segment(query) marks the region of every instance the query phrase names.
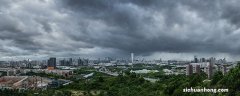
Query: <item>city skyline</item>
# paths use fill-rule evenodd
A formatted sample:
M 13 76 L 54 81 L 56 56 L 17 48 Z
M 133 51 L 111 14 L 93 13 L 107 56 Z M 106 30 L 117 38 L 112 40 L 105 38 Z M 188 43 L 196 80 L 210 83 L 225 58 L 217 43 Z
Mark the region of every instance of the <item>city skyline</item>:
M 193 0 L 147 0 L 137 0 L 133 1 L 129 0 L 117 0 L 113 1 L 105 0 L 92 1 L 86 0 L 23 0 L 19 1 L 11 0 L 0 0 L 0 18 L 2 18 L 0 22 L 0 60 L 11 60 L 12 58 L 25 59 L 33 58 L 34 59 L 39 59 L 51 57 L 84 57 L 88 58 L 109 57 L 123 57 L 130 58 L 130 53 L 134 53 L 134 55 L 152 59 L 175 59 L 192 60 L 194 55 L 201 57 L 208 57 L 225 58 L 230 61 L 239 60 L 240 46 L 239 38 L 240 34 L 239 28 L 240 23 L 239 14 L 239 7 L 240 1 L 234 0 L 213 0 L 209 1 Z

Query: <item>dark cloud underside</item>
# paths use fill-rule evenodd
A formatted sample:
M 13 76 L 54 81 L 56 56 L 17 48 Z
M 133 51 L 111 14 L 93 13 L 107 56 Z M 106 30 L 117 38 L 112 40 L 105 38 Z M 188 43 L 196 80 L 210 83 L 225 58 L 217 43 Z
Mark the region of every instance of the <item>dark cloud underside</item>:
M 3 55 L 1 56 L 8 56 L 32 54 L 49 55 L 59 55 L 70 56 L 74 54 L 99 56 L 108 54 L 113 55 L 126 54 L 124 53 L 134 52 L 140 54 L 150 54 L 158 52 L 183 53 L 217 53 L 240 54 L 240 39 L 238 38 L 240 35 L 240 21 L 239 17 L 240 15 L 239 6 L 240 2 L 237 0 L 210 0 L 206 1 L 200 0 L 20 0 L 2 0 L 0 3 L 0 15 L 1 19 L 0 24 L 0 50 Z

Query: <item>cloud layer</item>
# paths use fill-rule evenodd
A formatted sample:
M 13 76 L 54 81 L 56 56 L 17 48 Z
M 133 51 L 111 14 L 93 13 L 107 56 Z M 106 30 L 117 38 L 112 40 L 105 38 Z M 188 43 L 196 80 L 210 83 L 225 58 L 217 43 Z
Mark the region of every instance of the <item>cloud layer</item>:
M 237 0 L 210 0 L 206 1 L 198 0 L 116 0 L 112 1 L 106 0 L 95 0 L 91 1 L 87 0 L 1 0 L 0 3 L 0 55 L 3 58 L 14 56 L 38 56 L 42 57 L 47 56 L 60 56 L 64 57 L 73 56 L 91 56 L 95 57 L 104 56 L 126 56 L 128 53 L 133 52 L 145 56 L 155 55 L 160 52 L 169 53 L 199 53 L 214 54 L 221 53 L 233 55 L 238 55 L 240 52 L 240 28 L 240 15 L 239 6 L 240 2 Z

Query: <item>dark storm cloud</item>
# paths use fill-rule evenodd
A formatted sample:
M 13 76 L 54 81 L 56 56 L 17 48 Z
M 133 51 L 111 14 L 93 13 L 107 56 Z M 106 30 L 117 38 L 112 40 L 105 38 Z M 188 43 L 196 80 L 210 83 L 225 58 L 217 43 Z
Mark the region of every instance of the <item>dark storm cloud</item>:
M 2 16 L 0 16 L 3 19 L 0 22 L 0 35 L 1 33 L 0 38 L 2 40 L 11 40 L 13 43 L 10 45 L 13 46 L 18 47 L 23 49 L 30 50 L 37 50 L 38 45 L 34 43 L 31 38 L 35 35 L 39 35 L 40 34 L 36 33 L 23 32 L 23 29 L 19 28 L 19 22 L 12 20 L 8 18 L 6 18 Z M 4 46 L 3 44 L 2 46 Z
M 240 44 L 239 40 L 240 32 L 239 28 L 240 22 L 239 16 L 240 11 L 238 11 L 240 2 L 233 0 L 209 0 L 205 1 L 201 0 L 20 0 L 2 0 L 0 3 L 0 34 L 0 42 L 2 43 L 0 46 L 1 53 L 10 54 L 18 53 L 18 55 L 25 54 L 36 54 L 60 56 L 60 55 L 69 56 L 79 54 L 89 54 L 99 56 L 101 55 L 127 53 L 133 52 L 141 54 L 149 54 L 157 52 L 184 53 L 225 53 L 236 54 L 240 53 Z
M 79 19 L 80 22 L 82 18 L 83 19 L 89 19 L 101 22 L 109 27 L 113 27 L 114 29 L 99 30 L 99 33 L 106 34 L 105 37 L 100 36 L 97 38 L 93 38 L 87 34 L 85 35 L 91 39 L 79 39 L 82 41 L 88 42 L 98 46 L 115 48 L 129 52 L 135 52 L 139 53 L 163 51 L 164 52 L 220 52 L 239 53 L 238 47 L 240 47 L 239 44 L 235 48 L 231 47 L 232 43 L 240 39 L 235 40 L 231 39 L 232 34 L 227 34 L 227 37 L 225 33 L 236 31 L 238 28 L 231 27 L 232 25 L 224 21 L 225 20 L 229 21 L 234 24 L 238 23 L 238 15 L 240 12 L 236 11 L 239 9 L 232 6 L 227 1 L 211 0 L 207 1 L 197 0 L 129 0 L 118 0 L 114 1 L 104 0 L 93 1 L 85 0 L 69 0 L 64 2 L 69 9 L 76 13 L 77 16 L 82 14 L 87 15 Z M 153 17 L 156 12 L 160 14 L 159 18 L 163 18 L 160 23 L 164 23 L 163 27 L 158 28 L 158 23 Z M 88 28 L 94 28 L 99 26 L 92 26 L 89 24 Z M 90 30 L 85 33 L 88 33 L 96 33 Z M 173 31 L 176 26 L 180 28 Z M 155 36 L 147 36 L 152 33 Z M 227 9 L 229 5 L 231 9 Z M 238 4 L 240 2 L 235 2 Z
M 43 0 L 37 0 L 33 1 L 25 0 L 21 1 L 11 0 L 2 0 L 0 3 L 2 5 L 0 8 L 0 15 L 1 19 L 0 24 L 0 40 L 2 44 L 0 46 L 1 52 L 11 56 L 18 55 L 36 54 L 49 55 L 64 51 L 71 51 L 78 50 L 78 48 L 93 48 L 88 44 L 83 43 L 85 42 L 74 41 L 67 37 L 63 31 L 61 30 L 65 30 L 59 27 L 66 27 L 65 23 L 72 20 L 65 18 L 66 13 L 62 12 L 61 8 L 54 3 L 58 2 Z M 67 29 L 72 29 L 71 27 Z
M 226 3 L 226 5 L 224 7 L 223 11 L 222 18 L 226 18 L 230 23 L 236 25 L 238 27 L 240 27 L 240 17 L 239 19 L 240 15 L 240 11 L 239 8 L 240 8 L 238 4 L 240 3 L 228 2 L 230 3 Z

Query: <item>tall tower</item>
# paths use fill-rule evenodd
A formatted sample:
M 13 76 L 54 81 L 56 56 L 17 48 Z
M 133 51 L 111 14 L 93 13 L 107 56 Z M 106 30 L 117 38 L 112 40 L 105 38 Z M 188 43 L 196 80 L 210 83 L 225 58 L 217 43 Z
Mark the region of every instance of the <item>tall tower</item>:
M 186 67 L 186 75 L 188 76 L 193 74 L 193 66 L 190 64 L 189 63 Z
M 211 79 L 213 74 L 213 67 L 212 63 L 209 63 L 208 67 L 207 76 L 208 74 L 208 79 Z
M 72 66 L 73 64 L 73 59 L 71 58 L 69 58 L 69 65 L 67 66 Z
M 51 57 L 48 61 L 48 69 L 51 70 L 55 69 L 56 67 L 56 58 L 55 57 Z
M 134 53 L 131 53 L 131 63 L 134 63 Z
M 196 65 L 195 68 L 195 73 L 198 73 L 199 74 L 201 70 L 200 65 Z
M 211 79 L 213 74 L 213 67 L 215 64 L 215 58 L 211 57 L 210 60 L 210 64 L 209 62 L 208 69 L 207 73 L 208 75 L 208 79 Z
M 194 56 L 194 63 L 198 63 L 198 59 L 197 56 Z
M 83 61 L 80 57 L 78 60 L 78 66 L 83 66 Z

